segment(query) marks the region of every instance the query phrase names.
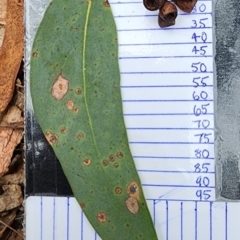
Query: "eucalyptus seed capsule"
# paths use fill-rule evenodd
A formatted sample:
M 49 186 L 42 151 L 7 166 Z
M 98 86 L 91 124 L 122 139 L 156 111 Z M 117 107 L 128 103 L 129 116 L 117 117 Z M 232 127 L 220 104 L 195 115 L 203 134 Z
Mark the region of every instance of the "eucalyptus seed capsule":
M 197 2 L 197 0 L 173 0 L 174 3 L 183 11 L 189 13 L 191 13 L 193 9 Z

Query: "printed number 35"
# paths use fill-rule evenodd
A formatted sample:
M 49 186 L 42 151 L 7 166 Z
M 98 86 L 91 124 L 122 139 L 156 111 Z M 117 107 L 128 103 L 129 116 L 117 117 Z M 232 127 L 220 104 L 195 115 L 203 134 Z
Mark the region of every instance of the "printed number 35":
M 197 27 L 201 28 L 205 28 L 206 26 L 204 22 L 202 22 L 209 19 L 207 18 L 203 18 L 205 19 L 199 19 L 199 22 L 196 21 L 198 20 L 192 20 L 193 24 L 194 25 L 190 27 L 194 28 L 198 28 Z

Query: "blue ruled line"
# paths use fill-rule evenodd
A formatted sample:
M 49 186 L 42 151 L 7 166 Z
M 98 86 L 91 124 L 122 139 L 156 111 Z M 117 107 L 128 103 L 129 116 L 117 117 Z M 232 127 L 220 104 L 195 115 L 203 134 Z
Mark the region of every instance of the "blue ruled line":
M 110 4 L 142 4 L 142 1 L 131 1 L 129 2 L 119 1 L 117 2 L 110 2 Z M 211 2 L 211 0 L 198 0 L 198 2 Z M 191 14 L 186 14 L 189 15 L 194 13 L 189 13 Z
M 201 145 L 205 145 L 214 144 L 214 142 L 205 143 L 193 142 L 129 142 L 129 144 L 177 144 L 181 145 L 190 144 Z
M 137 127 L 129 127 L 131 128 L 127 128 L 125 129 L 132 130 L 189 130 L 187 131 L 191 130 L 189 131 L 194 130 L 202 130 L 206 131 L 207 130 L 211 130 L 211 131 L 215 129 L 211 128 L 160 128 L 142 127 L 143 128 Z
M 180 215 L 181 213 L 181 240 L 185 240 L 183 238 L 183 202 L 181 202 Z
M 197 236 L 198 238 L 197 233 L 198 233 L 197 230 L 197 225 L 198 227 L 197 220 L 197 202 L 195 202 L 195 240 L 197 240 Z
M 70 208 L 69 203 L 70 205 L 69 201 L 69 197 L 67 197 L 67 240 L 69 240 L 69 206 Z
M 225 206 L 225 240 L 228 240 L 228 204 L 226 201 Z
M 112 2 L 110 0 L 110 4 L 142 4 L 142 1 L 131 1 L 127 2 L 126 0 L 126 2 L 122 1 Z M 198 2 L 210 2 L 213 0 L 198 0 Z M 188 13 L 190 14 L 186 14 L 189 15 L 193 13 Z M 172 2 L 171 0 L 170 2 Z
M 179 116 L 190 115 L 194 115 L 195 117 L 195 114 L 191 113 L 127 113 L 129 114 L 124 114 L 124 116 Z M 211 115 L 213 115 L 213 113 L 206 113 L 208 114 L 204 114 L 204 116 Z
M 182 202 L 180 201 L 185 202 L 193 202 L 191 203 L 200 202 L 209 203 L 213 201 L 211 200 L 198 200 L 192 199 L 186 200 L 188 199 L 182 199 L 178 198 L 176 199 L 172 199 L 168 198 L 167 200 L 170 202 Z M 156 204 L 163 201 L 166 201 L 166 199 L 162 198 L 163 199 L 153 198 L 147 198 L 145 199 L 149 201 L 156 200 Z
M 204 28 L 199 27 L 194 28 L 190 27 L 181 27 L 177 28 L 156 28 L 140 29 L 120 29 L 116 31 L 121 32 L 127 31 L 125 32 L 133 31 L 131 32 L 138 31 L 164 31 L 179 30 L 193 30 L 191 31 L 195 30 L 200 29 L 202 30 Z M 204 27 L 205 30 L 206 29 L 212 29 L 212 27 Z
M 193 45 L 202 45 L 203 43 L 201 42 L 171 42 L 169 43 L 138 43 L 124 44 L 120 44 L 117 46 L 148 46 L 163 45 L 188 45 L 188 44 Z M 206 44 L 212 44 L 212 42 L 204 42 L 205 45 Z
M 43 240 L 43 199 L 41 195 L 40 202 L 40 208 L 41 214 L 40 218 L 41 216 L 40 227 L 41 230 L 40 235 L 40 239 Z
M 180 174 L 185 173 L 198 174 L 199 176 L 199 172 L 191 171 L 174 171 L 168 170 L 170 171 L 164 170 L 138 170 L 138 172 L 149 172 L 164 173 L 180 173 Z M 209 172 L 209 171 L 204 174 L 214 174 L 216 173 L 214 172 Z M 205 173 L 201 173 L 203 174 Z
M 213 56 L 211 55 L 197 55 L 195 56 L 142 56 L 126 57 L 121 57 L 117 58 L 120 60 L 129 59 L 152 59 L 167 58 L 191 58 L 189 57 L 194 58 L 208 58 Z
M 168 211 L 169 213 L 168 208 L 168 201 L 166 201 L 166 240 L 168 240 L 168 228 L 169 220 Z
M 55 221 L 56 209 L 56 200 L 54 196 L 53 201 L 53 240 L 55 240 L 55 223 L 56 225 Z
M 83 240 L 83 212 L 81 209 L 81 240 Z
M 121 86 L 121 88 L 180 88 L 178 87 L 187 88 L 195 88 L 196 86 L 194 85 L 158 85 L 146 86 L 142 85 L 144 86 Z M 198 89 L 199 88 L 204 88 L 213 87 L 213 85 L 208 85 L 206 86 L 197 86 Z
M 199 72 L 195 73 L 197 72 L 187 71 L 182 71 L 166 72 L 168 71 L 162 72 L 155 72 L 151 71 L 153 72 L 121 72 L 121 74 L 134 74 L 132 75 L 139 74 L 182 74 L 180 73 L 187 74 L 209 74 L 213 73 L 212 71 L 204 72 Z
M 197 102 L 195 103 L 200 102 L 210 102 L 214 101 L 212 99 L 206 100 L 189 100 L 185 99 L 187 100 L 122 100 L 122 102 Z
M 133 156 L 133 158 L 146 158 L 161 159 L 180 159 L 187 160 L 191 159 L 202 160 L 213 160 L 215 159 L 211 157 L 207 158 L 204 158 L 190 157 L 170 156 Z
M 210 202 L 210 240 L 212 240 L 212 202 Z
M 156 200 L 153 200 L 153 222 L 155 227 L 156 219 L 156 211 L 155 207 L 156 203 Z
M 141 18 L 152 17 L 156 17 L 159 15 L 157 14 L 147 14 L 143 15 L 115 15 L 114 18 Z M 198 13 L 191 13 L 191 15 L 212 15 L 212 13 L 210 12 L 202 12 Z M 182 16 L 187 16 L 190 14 L 186 13 L 180 13 L 177 15 Z
M 189 185 L 180 185 L 182 184 L 177 185 L 173 185 L 169 184 L 170 185 L 164 184 L 166 185 L 162 184 L 142 184 L 142 186 L 158 187 L 174 187 L 178 188 L 176 187 L 187 188 L 206 188 L 207 190 L 207 188 L 211 189 L 216 187 L 214 186 L 206 186 L 208 187 L 204 186 L 200 186 L 196 185 L 197 186 Z

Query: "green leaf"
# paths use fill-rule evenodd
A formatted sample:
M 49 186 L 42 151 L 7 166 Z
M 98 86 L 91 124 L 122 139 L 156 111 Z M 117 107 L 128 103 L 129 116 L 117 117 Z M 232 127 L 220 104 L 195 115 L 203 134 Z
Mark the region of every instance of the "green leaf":
M 120 77 L 118 61 L 118 47 L 116 26 L 109 5 L 100 1 L 60 0 L 53 0 L 47 10 L 35 37 L 32 51 L 30 77 L 31 81 L 31 93 L 35 115 L 47 139 L 59 160 L 72 189 L 73 193 L 91 224 L 102 239 L 110 240 L 121 239 L 127 240 L 138 239 L 153 240 L 157 238 L 150 214 L 144 197 L 140 182 L 129 147 L 123 116 L 120 86 Z

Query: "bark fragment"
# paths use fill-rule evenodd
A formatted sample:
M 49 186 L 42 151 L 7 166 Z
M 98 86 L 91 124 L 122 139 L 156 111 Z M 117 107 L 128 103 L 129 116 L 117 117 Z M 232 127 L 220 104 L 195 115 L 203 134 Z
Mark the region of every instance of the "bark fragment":
M 7 3 L 6 24 L 5 27 L 4 38 L 2 44 L 0 55 L 0 113 L 4 111 L 11 99 L 13 94 L 14 89 L 14 85 L 21 61 L 23 56 L 24 38 L 23 15 L 23 11 L 24 7 L 23 4 L 23 0 L 8 0 Z

